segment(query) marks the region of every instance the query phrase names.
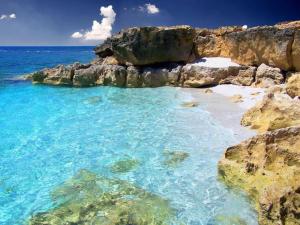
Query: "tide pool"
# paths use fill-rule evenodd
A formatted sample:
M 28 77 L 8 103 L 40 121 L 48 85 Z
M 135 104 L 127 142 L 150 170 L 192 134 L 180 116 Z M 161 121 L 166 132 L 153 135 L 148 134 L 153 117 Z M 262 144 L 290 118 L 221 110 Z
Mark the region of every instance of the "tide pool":
M 192 100 L 188 92 L 173 87 L 134 89 L 124 89 L 109 87 L 77 88 L 67 88 L 33 85 L 29 82 L 8 82 L 4 79 L 55 64 L 64 64 L 76 61 L 87 62 L 92 58 L 91 48 L 63 49 L 57 48 L 37 49 L 33 52 L 25 48 L 20 53 L 13 49 L 0 49 L 0 76 L 2 80 L 0 90 L 0 225 L 25 224 L 33 214 L 49 210 L 55 206 L 51 194 L 54 190 L 83 169 L 107 178 L 125 181 L 169 201 L 171 207 L 175 209 L 175 219 L 171 224 L 178 224 L 176 220 L 188 225 L 216 225 L 216 218 L 237 218 L 249 225 L 257 224 L 257 215 L 243 195 L 229 190 L 217 180 L 217 163 L 226 148 L 236 141 L 231 131 L 223 127 L 207 112 L 200 107 L 183 107 L 181 103 Z M 24 63 L 22 57 L 12 58 L 13 54 L 23 54 L 27 57 Z M 36 60 L 38 54 L 42 54 L 42 59 Z

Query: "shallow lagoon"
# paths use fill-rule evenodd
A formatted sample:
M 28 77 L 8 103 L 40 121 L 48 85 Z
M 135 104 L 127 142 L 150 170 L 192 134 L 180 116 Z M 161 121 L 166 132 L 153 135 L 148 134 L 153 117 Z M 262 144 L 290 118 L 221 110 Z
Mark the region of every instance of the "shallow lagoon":
M 47 211 L 56 205 L 51 198 L 52 192 L 83 169 L 110 179 L 123 180 L 169 201 L 171 207 L 175 209 L 175 219 L 189 225 L 216 224 L 216 218 L 239 217 L 249 224 L 256 224 L 256 214 L 242 195 L 233 193 L 217 180 L 217 163 L 226 148 L 236 141 L 231 131 L 223 127 L 201 107 L 182 107 L 183 102 L 194 101 L 189 94 L 179 88 L 133 89 L 123 89 L 108 87 L 99 87 L 83 89 L 73 88 L 58 88 L 31 84 L 27 82 L 4 82 L 0 89 L 0 224 L 21 224 L 38 212 Z M 183 152 L 185 157 L 170 166 L 165 162 L 171 159 L 166 156 L 166 152 Z M 111 170 L 116 165 L 129 159 L 129 166 L 125 164 L 125 170 Z M 21 68 L 10 68 L 10 70 L 22 72 Z

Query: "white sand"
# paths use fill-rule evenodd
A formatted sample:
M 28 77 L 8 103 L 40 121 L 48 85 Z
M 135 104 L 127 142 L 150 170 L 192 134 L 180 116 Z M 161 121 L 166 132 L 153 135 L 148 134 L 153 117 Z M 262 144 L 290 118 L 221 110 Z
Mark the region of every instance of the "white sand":
M 218 91 L 221 92 L 221 90 L 229 96 L 226 96 L 222 94 L 217 92 L 209 94 L 210 93 L 205 93 L 205 89 L 185 88 L 181 89 L 182 91 L 190 93 L 190 99 L 187 99 L 192 102 L 196 102 L 200 105 L 197 107 L 199 107 L 210 113 L 212 117 L 213 117 L 223 126 L 230 129 L 236 140 L 236 142 L 232 144 L 237 144 L 244 140 L 249 138 L 257 134 L 256 131 L 250 129 L 242 126 L 240 124 L 241 119 L 243 115 L 247 109 L 240 107 L 241 104 L 231 102 L 229 98 L 232 93 L 229 92 L 230 86 L 228 85 L 221 85 L 221 88 L 219 85 Z M 234 94 L 242 94 L 238 90 L 239 86 L 235 86 L 230 88 L 236 90 L 235 91 Z M 253 99 L 251 104 L 254 104 L 255 102 Z M 249 95 L 249 89 L 248 92 L 243 91 Z M 224 89 L 227 91 L 225 92 Z
M 230 58 L 218 57 L 204 57 L 189 65 L 202 67 L 219 68 L 226 68 L 230 66 L 240 66 L 239 64 L 232 62 Z
M 254 106 L 258 101 L 262 100 L 263 97 L 265 93 L 265 89 L 246 86 L 228 85 L 219 85 L 217 86 L 210 89 L 212 89 L 214 93 L 220 94 L 227 97 L 231 97 L 235 95 L 241 95 L 242 97 L 242 102 L 236 104 L 242 108 L 247 110 L 248 109 Z

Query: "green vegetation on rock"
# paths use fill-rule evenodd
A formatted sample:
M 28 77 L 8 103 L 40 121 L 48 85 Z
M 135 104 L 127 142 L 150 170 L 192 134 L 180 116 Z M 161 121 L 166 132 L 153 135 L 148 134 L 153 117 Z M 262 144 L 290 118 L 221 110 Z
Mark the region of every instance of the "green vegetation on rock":
M 41 212 L 34 215 L 30 218 L 29 225 L 60 225 L 64 224 L 109 225 L 165 225 L 170 224 L 174 214 L 173 210 L 169 205 L 168 201 L 154 194 L 148 192 L 125 181 L 110 179 L 100 176 L 86 170 L 81 170 L 76 176 L 66 182 L 52 193 L 52 197 L 56 207 L 46 212 Z

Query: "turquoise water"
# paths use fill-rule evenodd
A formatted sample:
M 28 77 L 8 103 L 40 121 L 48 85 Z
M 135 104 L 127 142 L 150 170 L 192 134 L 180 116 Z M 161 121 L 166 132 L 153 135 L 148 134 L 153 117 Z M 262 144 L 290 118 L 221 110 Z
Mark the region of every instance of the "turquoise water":
M 0 90 L 0 225 L 22 224 L 33 214 L 53 207 L 50 197 L 51 191 L 82 169 L 87 169 L 103 176 L 130 181 L 134 184 L 169 200 L 172 207 L 176 209 L 176 217 L 188 225 L 214 224 L 215 216 L 222 215 L 242 218 L 249 224 L 257 224 L 256 215 L 242 195 L 233 193 L 217 180 L 217 163 L 225 149 L 236 141 L 231 131 L 224 128 L 200 107 L 184 108 L 180 104 L 191 99 L 190 95 L 178 88 L 167 87 L 151 89 L 123 89 L 108 87 L 82 88 L 62 88 L 37 85 L 32 85 L 28 82 L 10 82 L 7 78 L 45 66 L 73 61 L 88 62 L 92 57 L 91 48 L 82 48 L 35 50 L 40 52 L 23 52 L 29 49 L 17 50 L 28 56 L 22 65 L 23 57 L 16 58 L 15 64 L 10 49 L 0 49 L 0 75 L 2 82 Z M 128 157 L 136 159 L 141 163 L 137 168 L 126 173 L 113 173 L 110 169 L 114 163 Z M 164 163 L 164 154 L 166 150 L 187 152 L 190 156 L 176 167 L 167 167 Z M 37 59 L 39 53 L 41 58 L 38 63 L 27 58 Z M 10 54 L 9 62 L 4 63 Z M 51 56 L 45 51 L 51 51 Z

